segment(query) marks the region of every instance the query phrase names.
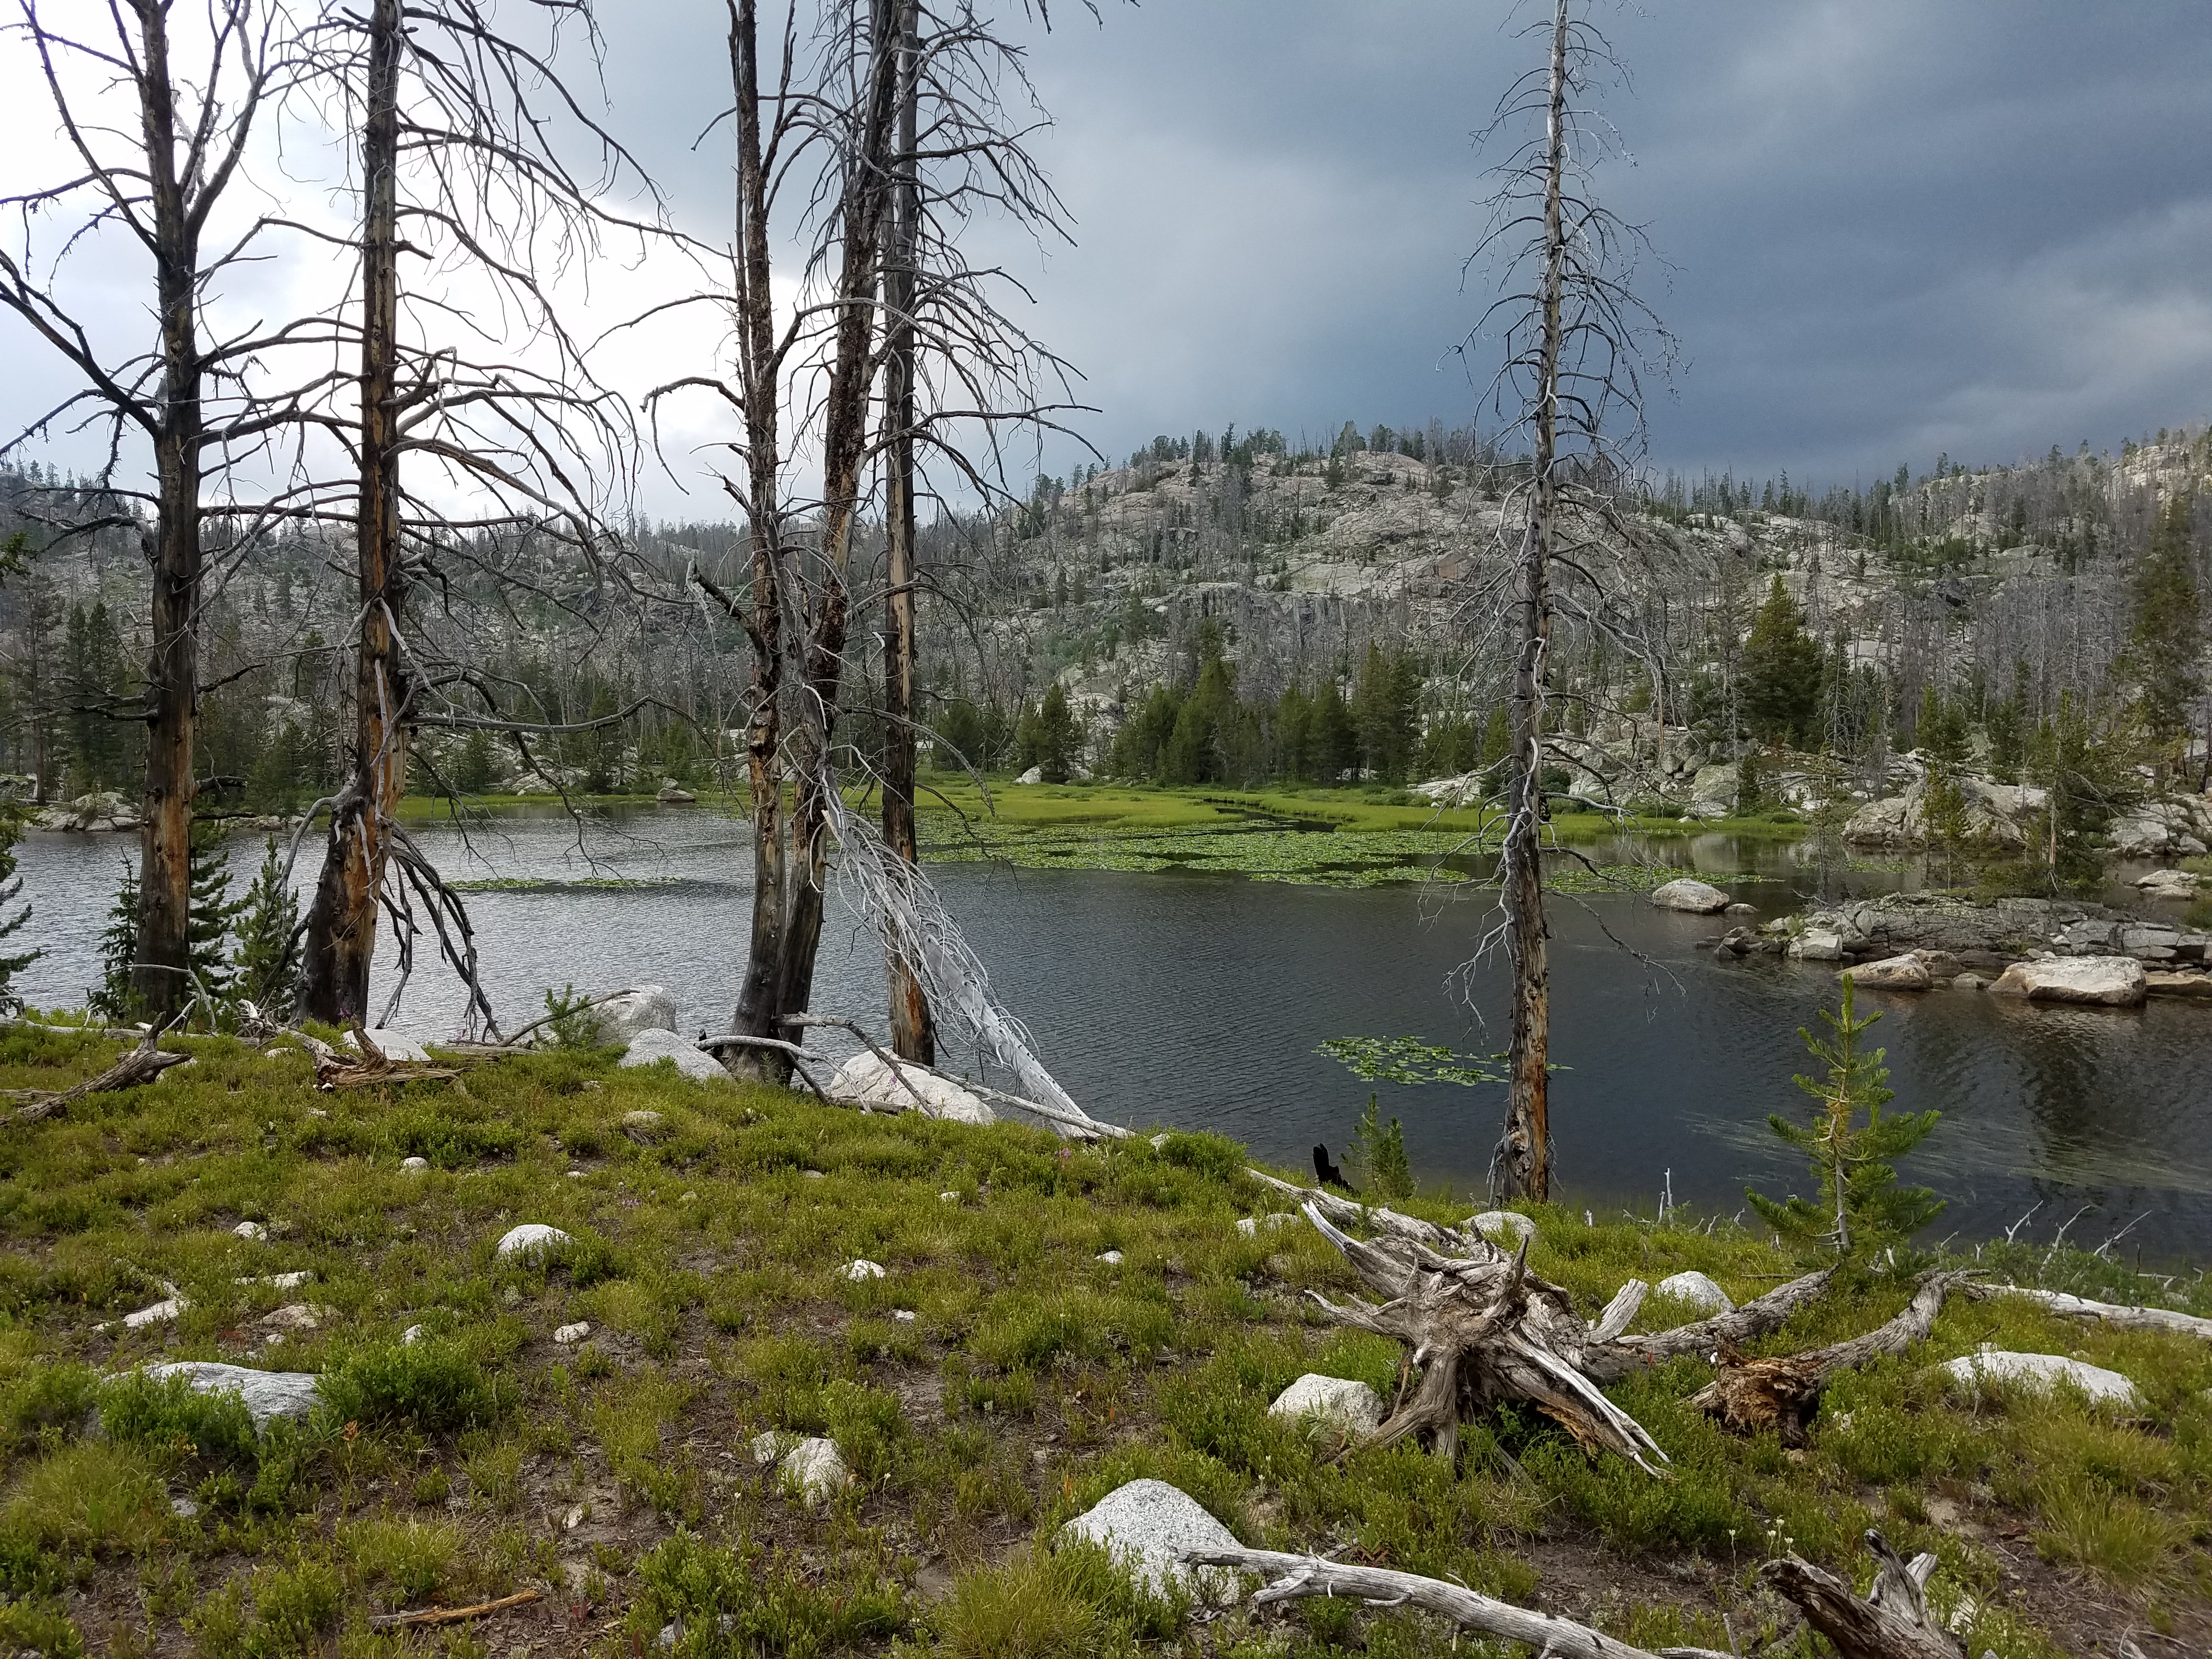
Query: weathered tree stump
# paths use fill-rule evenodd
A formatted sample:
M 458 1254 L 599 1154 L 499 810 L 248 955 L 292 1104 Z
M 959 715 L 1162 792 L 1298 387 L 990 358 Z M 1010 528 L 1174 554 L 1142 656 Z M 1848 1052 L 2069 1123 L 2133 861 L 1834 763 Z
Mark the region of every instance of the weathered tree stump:
M 1867 1598 L 1857 1597 L 1847 1582 L 1793 1555 L 1765 1564 L 1760 1573 L 1779 1593 L 1797 1605 L 1815 1630 L 1834 1644 L 1843 1659 L 1966 1659 L 1962 1644 L 1936 1622 L 1927 1605 L 1924 1589 L 1938 1562 L 1934 1555 L 1923 1553 L 1908 1563 L 1901 1559 L 1877 1530 L 1869 1529 L 1864 1539 L 1882 1565 Z

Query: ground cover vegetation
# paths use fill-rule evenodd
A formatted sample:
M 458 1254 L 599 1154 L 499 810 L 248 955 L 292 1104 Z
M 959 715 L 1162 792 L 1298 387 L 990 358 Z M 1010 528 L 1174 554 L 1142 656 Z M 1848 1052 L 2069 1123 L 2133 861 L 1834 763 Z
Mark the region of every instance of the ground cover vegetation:
M 474 1065 L 459 1079 L 316 1092 L 304 1057 L 210 1036 L 160 1083 L 86 1099 L 0 1139 L 0 1630 L 11 1647 L 48 1654 L 623 1653 L 807 1655 L 900 1650 L 1017 1659 L 1148 1650 L 1312 1657 L 1432 1651 L 1444 1632 L 1416 1613 L 1325 1601 L 1188 1621 L 1092 1553 L 1049 1548 L 1056 1524 L 1134 1476 L 1170 1480 L 1255 1546 L 1336 1552 L 1546 1606 L 1646 1646 L 1682 1639 L 1752 1651 L 1787 1622 L 1752 1571 L 1786 1548 L 1867 1581 L 1863 1528 L 1940 1554 L 1936 1604 L 1972 1645 L 2008 1658 L 2106 1650 L 2124 1629 L 2200 1645 L 2212 1628 L 2212 1347 L 2186 1336 L 2072 1326 L 2021 1300 L 1951 1301 L 1912 1353 L 1835 1378 L 1804 1449 L 1729 1436 L 1682 1402 L 1711 1372 L 1683 1358 L 1613 1390 L 1673 1459 L 1668 1480 L 1587 1454 L 1541 1417 L 1505 1417 L 1463 1438 L 1456 1464 L 1407 1444 L 1366 1453 L 1267 1414 L 1275 1393 L 1310 1370 L 1397 1387 L 1397 1345 L 1325 1325 L 1300 1292 L 1351 1285 L 1342 1258 L 1304 1223 L 1242 1235 L 1236 1220 L 1278 1207 L 1234 1145 L 1205 1134 L 1073 1146 L 1028 1130 L 864 1115 L 766 1086 L 691 1083 L 580 1048 Z M 1723 1219 L 1600 1218 L 1543 1206 L 1529 1264 L 1593 1313 L 1625 1279 L 1696 1267 L 1747 1297 L 1794 1272 L 1791 1254 Z M 2079 1354 L 2136 1378 L 2146 1403 L 2125 1419 L 2069 1395 L 1948 1395 L 1928 1366 L 1982 1345 Z M 146 1363 L 185 1358 L 319 1375 L 314 1414 L 257 1431 L 237 1403 L 145 1377 Z M 2212 1312 L 2212 1282 L 2145 1280 L 2101 1257 L 1996 1245 L 1981 1253 L 1992 1276 Z M 1756 1346 L 1779 1353 L 1869 1329 L 1903 1305 L 1917 1259 L 1900 1250 Z M 833 1437 L 858 1480 L 817 1510 L 782 1493 L 749 1443 L 769 1431 Z M 115 1044 L 17 1024 L 0 1037 L 0 1085 L 52 1088 L 106 1065 Z M 557 1225 L 571 1242 L 536 1260 L 497 1260 L 493 1242 L 524 1220 Z M 392 1615 L 524 1595 L 448 1628 L 377 1630 Z M 1468 1206 L 1431 1190 L 1402 1206 L 1446 1221 Z M 176 1316 L 129 1327 L 123 1316 L 174 1295 Z M 1682 1310 L 1656 1297 L 1641 1323 L 1676 1323 Z M 844 1277 L 856 1258 L 883 1264 L 883 1279 Z

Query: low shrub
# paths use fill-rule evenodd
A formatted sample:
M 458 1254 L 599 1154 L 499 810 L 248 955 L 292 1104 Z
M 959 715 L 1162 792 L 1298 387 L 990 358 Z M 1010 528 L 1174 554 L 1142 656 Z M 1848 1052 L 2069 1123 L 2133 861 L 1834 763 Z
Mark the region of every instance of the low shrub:
M 134 1371 L 106 1382 L 96 1390 L 100 1419 L 109 1435 L 117 1442 L 143 1446 L 167 1459 L 218 1468 L 236 1468 L 252 1464 L 258 1452 L 258 1436 L 251 1415 L 235 1393 L 199 1393 L 185 1375 L 157 1376 Z
M 365 1426 L 404 1425 L 432 1435 L 490 1425 L 514 1403 L 512 1389 L 501 1387 L 460 1346 L 450 1340 L 426 1338 L 410 1344 L 392 1340 L 355 1349 L 325 1371 L 320 1387 L 324 1412 L 332 1424 L 357 1423 Z

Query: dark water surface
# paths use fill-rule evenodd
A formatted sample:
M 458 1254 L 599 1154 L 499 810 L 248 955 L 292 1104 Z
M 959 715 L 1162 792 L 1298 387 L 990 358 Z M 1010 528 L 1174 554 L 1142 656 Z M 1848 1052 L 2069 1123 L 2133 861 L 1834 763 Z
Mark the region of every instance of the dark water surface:
M 1078 1100 L 1108 1119 L 1218 1129 L 1283 1162 L 1303 1165 L 1317 1139 L 1340 1150 L 1369 1087 L 1312 1049 L 1330 1036 L 1412 1034 L 1471 1051 L 1502 1048 L 1504 969 L 1492 963 L 1473 974 L 1474 1018 L 1456 974 L 1482 930 L 1489 896 L 1401 887 L 1337 890 L 1200 874 L 1042 871 L 954 864 L 931 870 L 1011 1009 L 1030 1022 L 1042 1057 Z M 1941 1107 L 1946 1119 L 1905 1171 L 1952 1200 L 1930 1236 L 1985 1237 L 2042 1204 L 2027 1233 L 2044 1240 L 2081 1208 L 2069 1238 L 2094 1246 L 2132 1222 L 2120 1249 L 2153 1258 L 2212 1254 L 2212 1007 L 2156 1001 L 2141 1011 L 2069 1011 L 1941 990 L 1919 995 L 1862 994 L 1862 1012 L 1879 1007 L 1898 1110 Z M 1763 958 L 1723 963 L 1694 947 L 1718 921 L 1656 911 L 1638 896 L 1605 894 L 1554 905 L 1553 1114 L 1558 1181 L 1589 1204 L 1653 1206 L 1669 1178 L 1675 1200 L 1735 1213 L 1747 1182 L 1777 1194 L 1803 1185 L 1802 1165 L 1771 1138 L 1765 1114 L 1803 1109 L 1790 1077 L 1809 1065 L 1796 1033 L 1836 996 L 1833 970 Z M 724 1029 L 744 959 L 750 851 L 742 823 L 681 808 L 597 820 L 580 854 L 573 826 L 556 817 L 504 816 L 487 830 L 421 832 L 440 866 L 455 878 L 620 877 L 672 884 L 615 890 L 471 894 L 487 988 L 510 1028 L 541 1012 L 544 988 L 661 982 L 675 993 L 690 1029 Z M 77 1003 L 97 976 L 97 937 L 132 839 L 33 834 L 21 850 L 31 943 L 47 951 L 17 982 L 33 1005 Z M 1479 1191 L 1502 1113 L 1501 1088 L 1380 1087 L 1423 1176 Z M 1703 836 L 1644 849 L 1684 867 L 1766 878 L 1739 890 L 1765 915 L 1785 913 L 1819 880 L 1794 848 Z M 882 1027 L 882 960 L 872 938 L 833 903 L 813 1006 Z M 425 947 L 395 1024 L 433 1038 L 457 1029 L 462 999 Z M 241 890 L 259 845 L 240 839 L 232 853 Z M 379 1005 L 394 980 L 389 949 L 379 965 Z M 1877 872 L 1850 878 L 1868 888 L 1898 880 Z

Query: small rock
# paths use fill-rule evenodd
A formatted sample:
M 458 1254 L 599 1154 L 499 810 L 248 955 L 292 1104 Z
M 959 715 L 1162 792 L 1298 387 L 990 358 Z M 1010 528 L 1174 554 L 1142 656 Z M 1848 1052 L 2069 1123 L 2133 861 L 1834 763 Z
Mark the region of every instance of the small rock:
M 886 1270 L 881 1264 L 865 1259 L 859 1259 L 847 1263 L 839 1270 L 841 1278 L 856 1283 L 886 1278 Z
M 264 1285 L 281 1290 L 293 1289 L 312 1281 L 315 1275 L 312 1270 L 293 1270 L 273 1274 L 247 1276 L 236 1279 L 234 1282 L 241 1285 Z
M 1537 1232 L 1536 1225 L 1530 1218 L 1517 1212 L 1493 1210 L 1475 1214 L 1462 1224 L 1462 1231 L 1469 1231 L 1496 1242 L 1493 1235 L 1506 1234 L 1517 1243 L 1522 1241 L 1533 1241 Z
M 665 1125 L 664 1115 L 655 1110 L 640 1109 L 626 1112 L 621 1121 L 623 1130 L 635 1139 L 646 1140 L 653 1139 Z
M 1300 1376 L 1278 1396 L 1269 1407 L 1269 1414 L 1297 1421 L 1313 1419 L 1358 1434 L 1371 1432 L 1383 1419 L 1383 1403 L 1374 1389 L 1363 1382 L 1310 1373 Z
M 1756 915 L 1756 907 L 1749 903 L 1741 902 L 1735 902 L 1726 905 L 1723 914 L 1731 916 L 1748 918 Z
M 957 1203 L 960 1201 L 961 1194 L 956 1191 L 942 1191 L 939 1195 L 940 1201 L 950 1203 Z
M 1718 1284 L 1702 1272 L 1690 1270 L 1675 1273 L 1660 1281 L 1656 1288 L 1659 1294 L 1670 1296 L 1704 1313 L 1717 1314 L 1731 1310 L 1736 1305 Z
M 817 1170 L 807 1169 L 800 1171 L 802 1178 L 815 1181 L 826 1180 L 825 1172 Z
M 1728 908 L 1730 902 L 1726 891 L 1703 881 L 1685 878 L 1671 881 L 1656 889 L 1650 896 L 1650 902 L 1658 908 L 1702 915 L 1720 913 Z
M 915 1311 L 908 1310 L 894 1310 L 891 1316 L 896 1322 L 905 1323 L 915 1323 L 919 1316 Z
M 665 780 L 657 793 L 656 799 L 659 804 L 673 805 L 693 804 L 696 799 L 696 794 L 672 779 Z
M 1166 1131 L 1150 1137 L 1149 1144 L 1156 1151 L 1164 1150 L 1169 1140 L 1170 1135 Z
M 1236 1224 L 1238 1234 L 1249 1237 L 1255 1237 L 1262 1226 L 1272 1231 L 1294 1223 L 1297 1218 L 1289 1212 L 1271 1212 L 1261 1217 L 1240 1218 Z
M 157 1323 L 173 1322 L 191 1304 L 180 1296 L 167 1298 L 124 1316 L 122 1322 L 125 1328 L 134 1329 Z
M 1801 961 L 1828 962 L 1839 961 L 1843 958 L 1844 942 L 1840 933 L 1822 929 L 1808 928 L 1790 940 L 1787 948 L 1787 956 Z
M 757 1465 L 765 1467 L 777 1463 L 798 1442 L 799 1437 L 782 1431 L 769 1431 L 753 1437 L 749 1445 Z
M 1854 965 L 1842 969 L 1838 977 L 1849 980 L 1856 988 L 1899 990 L 1926 990 L 1932 985 L 1932 978 L 1926 965 L 1915 955 L 1905 954 Z
M 782 1457 L 778 1468 L 778 1484 L 796 1496 L 810 1509 L 818 1507 L 843 1491 L 854 1479 L 834 1441 L 818 1436 L 802 1439 Z
M 1226 1569 L 1193 1569 L 1182 1559 L 1186 1553 L 1200 1549 L 1237 1547 L 1237 1540 L 1226 1527 L 1186 1493 L 1162 1480 L 1141 1478 L 1115 1489 L 1091 1510 L 1066 1523 L 1061 1533 L 1104 1546 L 1155 1595 L 1164 1595 L 1177 1586 L 1191 1589 L 1205 1601 L 1220 1605 L 1235 1600 L 1236 1579 Z
M 655 1647 L 664 1650 L 673 1650 L 679 1636 L 679 1626 L 672 1621 L 660 1628 L 655 1638 Z
M 410 1326 L 403 1332 L 399 1340 L 402 1346 L 411 1346 L 423 1339 L 424 1334 L 423 1328 L 418 1324 Z
M 2133 1409 L 2142 1403 L 2136 1385 L 2126 1376 L 2063 1356 L 1986 1350 L 1953 1359 L 1942 1366 L 1958 1386 L 1978 1389 L 1987 1383 L 2008 1384 L 2044 1393 L 2062 1383 L 2075 1387 L 2094 1401 L 2107 1401 Z
M 571 1506 L 565 1513 L 562 1519 L 562 1530 L 573 1532 L 580 1527 L 586 1517 L 587 1511 L 585 1505 L 579 1504 Z
M 1108 1265 L 1116 1266 L 1121 1265 L 1124 1259 L 1124 1253 L 1118 1249 L 1109 1249 L 1097 1255 L 1096 1260 Z
M 1954 989 L 1963 991 L 1978 992 L 1987 988 L 1990 981 L 1981 975 L 1968 971 L 1955 976 L 1950 982 Z
M 428 1160 L 421 1156 L 410 1156 L 402 1160 L 399 1167 L 404 1170 L 414 1171 L 425 1170 L 429 1167 Z
M 235 1237 L 251 1242 L 264 1242 L 268 1236 L 266 1228 L 261 1224 L 252 1221 L 242 1221 L 232 1230 Z
M 265 1371 L 210 1361 L 181 1361 L 147 1366 L 144 1373 L 151 1377 L 186 1376 L 194 1393 L 209 1394 L 232 1393 L 239 1395 L 258 1429 L 277 1416 L 295 1420 L 307 1419 L 313 1408 L 318 1378 L 308 1373 Z
M 199 1513 L 199 1506 L 190 1498 L 179 1496 L 172 1498 L 170 1504 L 172 1513 L 179 1519 L 189 1521 L 196 1518 Z
M 512 1229 L 499 1240 L 494 1249 L 497 1259 L 538 1260 L 557 1249 L 572 1242 L 569 1235 L 546 1224 L 523 1224 Z
M 264 1327 L 282 1332 L 311 1331 L 319 1328 L 320 1320 L 318 1310 L 311 1304 L 302 1303 L 281 1306 L 263 1317 L 259 1322 Z
M 571 1346 L 585 1341 L 591 1335 L 591 1328 L 587 1322 L 577 1322 L 557 1328 L 552 1334 L 552 1340 L 556 1345 Z
M 665 1060 L 682 1075 L 696 1081 L 732 1081 L 730 1074 L 714 1058 L 701 1050 L 694 1042 L 672 1030 L 654 1027 L 640 1030 L 629 1042 L 618 1066 L 627 1068 L 656 1066 Z

